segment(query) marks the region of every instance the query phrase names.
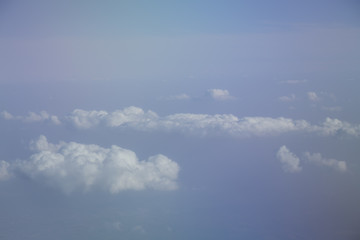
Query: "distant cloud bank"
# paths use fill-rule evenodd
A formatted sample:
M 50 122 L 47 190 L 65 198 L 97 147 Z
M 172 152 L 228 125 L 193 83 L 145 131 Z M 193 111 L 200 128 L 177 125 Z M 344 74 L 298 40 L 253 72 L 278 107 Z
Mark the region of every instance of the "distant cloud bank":
M 289 132 L 307 132 L 320 134 L 326 136 L 340 134 L 346 134 L 356 136 L 360 136 L 360 125 L 354 125 L 337 119 L 327 118 L 324 122 L 319 125 L 313 125 L 305 120 L 294 120 L 289 118 L 249 117 L 239 118 L 231 114 L 214 114 L 216 115 L 182 113 L 174 114 L 163 117 L 159 117 L 155 112 L 151 111 L 146 112 L 140 108 L 134 107 L 130 107 L 122 110 L 118 110 L 109 113 L 105 111 L 89 111 L 77 109 L 72 112 L 67 118 L 76 128 L 84 129 L 94 127 L 101 125 L 110 127 L 131 128 L 144 131 L 176 131 L 186 133 L 202 135 L 215 134 L 227 134 L 233 136 L 256 136 L 277 135 Z
M 176 180 L 178 175 L 179 169 L 178 164 L 165 156 L 160 154 L 151 157 L 146 161 L 139 161 L 134 152 L 114 145 L 109 148 L 104 148 L 97 145 L 87 145 L 73 142 L 54 144 L 48 142 L 45 136 L 40 136 L 38 140 L 32 143 L 32 149 L 35 153 L 27 160 L 18 160 L 11 163 L 4 161 L 0 161 L 0 180 L 6 180 L 16 175 L 16 173 L 20 172 L 37 181 L 46 183 L 59 188 L 66 193 L 70 193 L 76 191 L 88 191 L 94 188 L 99 188 L 110 192 L 114 194 L 124 190 L 141 190 L 145 189 L 168 190 L 173 190 L 177 188 Z
M 186 134 L 190 134 L 203 136 L 208 135 L 228 135 L 238 137 L 261 136 L 277 135 L 292 132 L 302 132 L 319 134 L 326 136 L 341 135 L 360 136 L 360 125 L 356 125 L 334 118 L 326 118 L 325 121 L 319 124 L 312 124 L 305 120 L 296 120 L 289 118 L 280 117 L 276 118 L 266 117 L 247 117 L 239 118 L 231 114 L 217 114 L 213 115 L 205 114 L 179 113 L 161 117 L 156 113 L 152 111 L 145 111 L 140 108 L 132 106 L 124 109 L 111 112 L 100 110 L 95 110 L 89 111 L 80 109 L 76 109 L 67 116 L 62 118 L 63 124 L 70 124 L 80 129 L 87 129 L 97 127 L 129 128 L 140 131 L 155 131 L 180 132 Z M 15 119 L 26 121 L 26 119 L 32 119 L 38 121 L 50 121 L 56 124 L 61 124 L 60 120 L 55 116 L 51 116 L 45 112 L 47 114 L 31 114 L 26 117 L 19 116 L 14 118 L 9 112 L 3 112 L 3 118 L 10 120 Z

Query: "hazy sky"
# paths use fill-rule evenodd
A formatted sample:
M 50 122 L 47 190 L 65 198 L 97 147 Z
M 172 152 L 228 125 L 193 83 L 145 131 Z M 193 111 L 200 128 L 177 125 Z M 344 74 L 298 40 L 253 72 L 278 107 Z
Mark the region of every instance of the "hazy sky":
M 360 113 L 358 109 L 360 102 L 360 4 L 356 1 L 159 1 L 12 1 L 2 0 L 0 7 L 0 239 L 249 239 L 269 240 L 305 239 L 354 240 L 360 238 L 360 161 Z

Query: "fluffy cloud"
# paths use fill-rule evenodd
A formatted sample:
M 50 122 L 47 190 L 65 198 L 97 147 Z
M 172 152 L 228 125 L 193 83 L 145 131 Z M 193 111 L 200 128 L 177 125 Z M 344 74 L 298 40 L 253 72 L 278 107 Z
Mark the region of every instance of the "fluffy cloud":
M 320 100 L 320 99 L 316 93 L 314 92 L 309 92 L 307 93 L 308 99 L 311 101 L 315 101 L 313 102 L 318 101 Z
M 345 161 L 341 161 L 334 159 L 329 159 L 323 158 L 321 154 L 319 153 L 314 153 L 312 154 L 308 152 L 305 152 L 304 154 L 308 161 L 312 163 L 318 164 L 318 165 L 330 167 L 342 172 L 344 172 L 347 170 L 347 166 Z
M 162 155 L 151 156 L 147 161 L 139 161 L 134 152 L 114 145 L 109 148 L 103 148 L 97 145 L 86 145 L 73 142 L 54 144 L 48 142 L 45 136 L 41 136 L 38 140 L 32 143 L 32 150 L 36 152 L 27 161 L 23 160 L 16 161 L 11 165 L 6 162 L 1 162 L 0 169 L 0 176 L 6 177 L 7 171 L 10 167 L 15 172 L 21 172 L 33 179 L 41 182 L 45 182 L 62 190 L 67 193 L 77 190 L 86 191 L 96 188 L 101 188 L 112 193 L 117 193 L 123 190 L 141 190 L 145 189 L 172 190 L 177 188 L 176 180 L 179 172 L 179 167 L 177 163 Z
M 294 154 L 285 146 L 283 146 L 285 145 L 281 146 L 277 153 L 277 157 L 280 161 L 282 164 L 283 169 L 284 171 L 292 173 L 301 171 L 302 169 L 300 166 L 300 159 Z
M 220 100 L 220 101 L 224 100 L 228 100 L 235 99 L 235 97 L 231 96 L 228 90 L 218 89 L 209 89 L 207 92 L 210 96 L 211 97 L 215 100 Z
M 1 114 L 2 117 L 7 120 L 20 120 L 24 122 L 37 122 L 48 121 L 56 125 L 62 124 L 61 123 L 61 122 L 57 116 L 53 115 L 49 115 L 46 111 L 42 111 L 39 113 L 29 112 L 27 116 L 14 116 L 10 113 L 6 111 L 1 112 Z
M 130 128 L 143 131 L 174 131 L 192 134 L 202 135 L 215 134 L 226 134 L 239 137 L 248 136 L 253 136 L 276 135 L 291 132 L 311 132 L 329 136 L 344 133 L 349 135 L 360 136 L 360 125 L 355 125 L 335 119 L 327 118 L 321 125 L 313 125 L 304 120 L 294 120 L 289 118 L 249 117 L 239 118 L 231 114 L 217 114 L 213 115 L 203 114 L 193 114 L 185 113 L 169 115 L 164 117 L 159 117 L 155 112 L 149 111 L 146 112 L 140 108 L 134 107 L 130 107 L 122 110 L 117 110 L 113 112 L 109 113 L 105 111 L 87 111 L 78 109 L 73 111 L 67 118 L 73 125 L 79 128 L 88 128 L 100 125 L 111 127 Z

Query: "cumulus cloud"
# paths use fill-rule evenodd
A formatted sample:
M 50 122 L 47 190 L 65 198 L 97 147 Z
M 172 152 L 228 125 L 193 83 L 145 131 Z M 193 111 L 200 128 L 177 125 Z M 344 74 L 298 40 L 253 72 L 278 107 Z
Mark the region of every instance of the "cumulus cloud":
M 345 161 L 341 161 L 334 159 L 329 159 L 322 157 L 323 156 L 319 153 L 314 153 L 312 154 L 308 152 L 305 152 L 304 154 L 306 158 L 309 162 L 314 163 L 318 165 L 330 167 L 334 169 L 339 171 L 344 172 L 347 170 L 347 166 Z
M 228 90 L 218 89 L 209 89 L 207 92 L 210 96 L 212 98 L 215 100 L 219 100 L 219 101 L 235 99 L 235 97 L 231 96 Z
M 302 169 L 302 167 L 300 167 L 300 159 L 293 153 L 284 145 L 282 146 L 281 146 L 277 153 L 277 157 L 280 161 L 282 164 L 283 170 L 286 172 L 294 173 L 295 172 L 300 172 Z
M 294 101 L 296 97 L 294 96 L 296 95 L 292 94 L 289 96 L 282 96 L 278 98 L 280 101 L 285 102 L 289 102 Z
M 73 111 L 67 118 L 73 125 L 79 128 L 89 128 L 101 125 L 110 127 L 129 128 L 144 131 L 174 131 L 192 134 L 202 135 L 215 134 L 224 134 L 241 137 L 246 136 L 253 136 L 276 135 L 291 132 L 312 132 L 324 135 L 335 135 L 339 133 L 344 133 L 349 135 L 360 136 L 360 125 L 355 125 L 335 119 L 327 118 L 321 125 L 313 125 L 304 120 L 294 120 L 289 118 L 249 117 L 239 118 L 231 114 L 214 114 L 216 115 L 182 113 L 169 115 L 164 117 L 159 117 L 155 112 L 151 111 L 146 112 L 140 108 L 134 107 L 130 107 L 122 110 L 118 110 L 109 113 L 105 111 L 87 111 L 78 109 Z
M 145 161 L 139 161 L 135 153 L 129 150 L 114 145 L 109 148 L 104 148 L 97 145 L 88 145 L 72 142 L 67 143 L 63 142 L 56 144 L 49 143 L 44 135 L 31 144 L 31 149 L 36 152 L 31 156 L 29 160 L 17 160 L 11 165 L 6 162 L 1 162 L 0 169 L 1 176 L 6 176 L 7 170 L 11 168 L 15 172 L 20 172 L 39 182 L 44 182 L 59 188 L 65 192 L 70 193 L 77 190 L 84 191 L 88 191 L 94 188 L 100 188 L 113 193 L 117 193 L 124 190 L 141 190 L 146 189 L 173 190 L 177 188 L 176 180 L 178 175 L 179 169 L 178 164 L 165 156 L 160 154 L 150 157 Z
M 318 101 L 320 100 L 320 99 L 316 93 L 314 92 L 307 92 L 308 99 L 311 101 L 315 101 L 313 102 Z
M 57 116 L 48 114 L 46 111 L 41 111 L 40 113 L 30 112 L 29 112 L 27 116 L 15 116 L 10 113 L 6 111 L 1 112 L 1 114 L 2 117 L 7 120 L 19 120 L 25 122 L 39 122 L 48 121 L 56 125 L 62 124 L 61 123 L 61 122 Z

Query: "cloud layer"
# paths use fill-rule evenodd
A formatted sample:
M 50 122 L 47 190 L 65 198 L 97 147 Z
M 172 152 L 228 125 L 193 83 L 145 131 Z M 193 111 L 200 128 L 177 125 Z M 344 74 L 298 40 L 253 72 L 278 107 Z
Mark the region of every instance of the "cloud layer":
M 235 136 L 253 136 L 276 135 L 292 132 L 309 132 L 329 136 L 329 135 L 344 134 L 355 136 L 360 136 L 360 125 L 354 125 L 337 119 L 327 118 L 321 125 L 313 125 L 305 120 L 294 120 L 290 118 L 250 117 L 239 118 L 231 114 L 216 114 L 214 115 L 181 113 L 160 117 L 153 111 L 149 111 L 145 112 L 143 109 L 135 107 L 129 107 L 122 110 L 118 110 L 109 113 L 105 111 L 89 111 L 78 109 L 74 110 L 66 119 L 78 128 L 84 129 L 94 127 L 101 125 L 111 127 L 131 128 L 144 131 L 174 131 L 186 133 L 202 135 L 215 134 L 225 134 Z
M 198 135 L 202 136 L 209 135 L 229 135 L 237 137 L 260 136 L 278 135 L 293 132 L 313 133 L 328 136 L 341 135 L 360 136 L 360 125 L 351 124 L 347 122 L 334 118 L 326 118 L 325 121 L 319 124 L 312 124 L 305 120 L 296 120 L 289 118 L 280 117 L 276 118 L 266 117 L 247 117 L 239 118 L 231 114 L 217 114 L 213 115 L 205 114 L 179 113 L 161 117 L 153 111 L 146 111 L 137 107 L 132 106 L 124 109 L 111 112 L 100 110 L 93 110 L 89 111 L 80 109 L 76 109 L 70 114 L 62 119 L 63 123 L 72 125 L 80 129 L 87 129 L 100 126 L 122 128 L 129 128 L 140 131 L 156 131 L 179 132 L 187 134 Z M 49 115 L 44 111 L 39 114 L 31 113 L 25 117 L 19 116 L 15 117 L 7 112 L 1 112 L 4 119 L 15 119 L 27 122 L 42 121 L 50 121 L 55 124 L 61 124 L 60 120 L 55 115 Z
M 4 179 L 10 177 L 9 169 L 14 173 L 19 172 L 28 176 L 32 179 L 47 183 L 62 190 L 67 193 L 70 193 L 77 190 L 88 191 L 94 188 L 98 188 L 103 189 L 112 193 L 117 193 L 124 190 L 141 190 L 146 189 L 169 190 L 173 190 L 177 188 L 176 180 L 179 172 L 179 167 L 177 163 L 162 155 L 151 156 L 147 161 L 139 161 L 134 152 L 114 145 L 109 148 L 103 148 L 97 145 L 86 145 L 73 142 L 54 144 L 48 142 L 45 136 L 41 136 L 38 140 L 32 143 L 32 149 L 36 152 L 27 160 L 19 160 L 12 164 L 2 161 L 0 165 L 0 177 Z

